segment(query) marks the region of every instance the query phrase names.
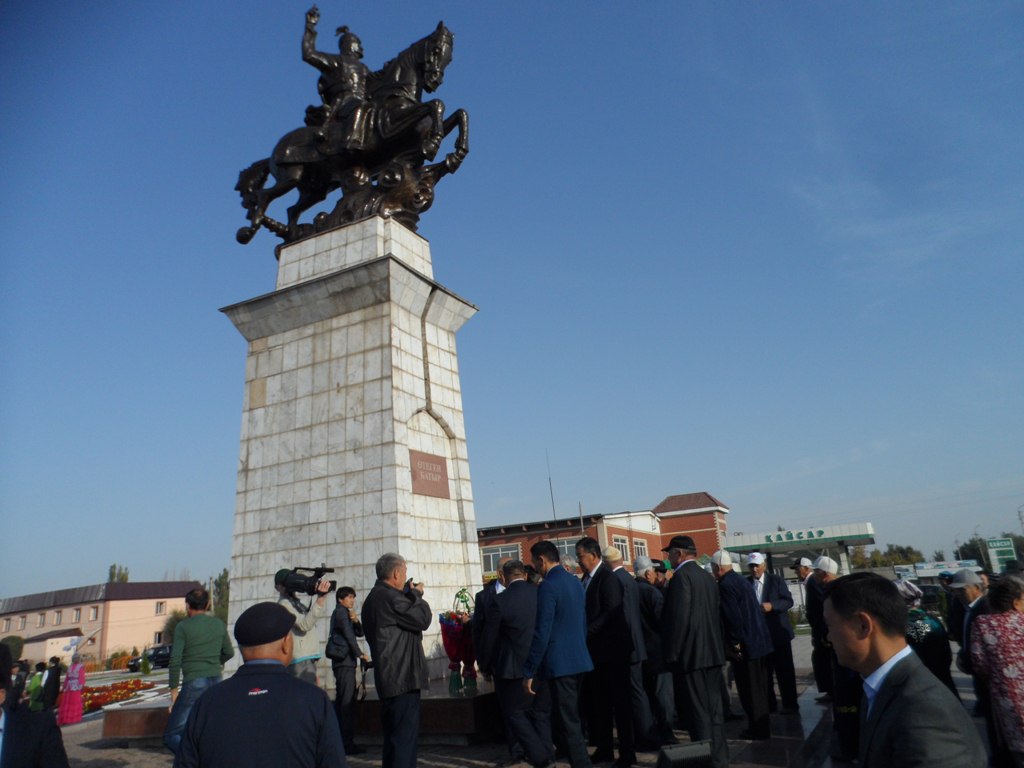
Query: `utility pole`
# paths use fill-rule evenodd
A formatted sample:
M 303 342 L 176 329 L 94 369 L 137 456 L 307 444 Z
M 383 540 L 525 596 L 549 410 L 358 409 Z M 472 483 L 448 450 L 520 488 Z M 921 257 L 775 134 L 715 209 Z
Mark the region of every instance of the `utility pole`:
M 553 520 L 557 520 L 557 517 L 555 509 L 555 504 L 553 494 L 553 488 L 548 450 L 546 448 L 545 452 L 546 454 L 549 484 L 549 490 L 551 501 Z

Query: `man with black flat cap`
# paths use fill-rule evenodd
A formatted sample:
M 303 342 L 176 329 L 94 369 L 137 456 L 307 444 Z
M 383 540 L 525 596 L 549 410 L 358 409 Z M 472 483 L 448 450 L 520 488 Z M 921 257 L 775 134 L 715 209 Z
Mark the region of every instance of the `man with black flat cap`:
M 231 678 L 210 688 L 194 705 L 174 764 L 175 768 L 219 768 L 228 766 L 310 768 L 345 768 L 346 761 L 337 719 L 326 692 L 288 673 L 294 642 L 292 632 L 295 617 L 280 604 L 265 602 L 247 608 L 236 621 L 234 633 L 245 662 Z
M 718 586 L 714 578 L 696 562 L 697 549 L 691 536 L 679 535 L 673 537 L 662 551 L 666 552 L 674 571 L 666 589 L 662 617 L 662 649 L 664 660 L 672 672 L 677 713 L 693 741 L 711 740 L 712 764 L 715 768 L 724 768 L 728 763 L 728 744 L 725 733 L 724 714 L 720 692 L 722 668 L 725 658 L 720 619 L 720 600 Z

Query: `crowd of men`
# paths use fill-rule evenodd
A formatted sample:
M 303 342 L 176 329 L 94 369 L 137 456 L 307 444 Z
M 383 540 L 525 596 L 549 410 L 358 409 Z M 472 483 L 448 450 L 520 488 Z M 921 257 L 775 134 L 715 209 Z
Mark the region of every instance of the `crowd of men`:
M 796 713 L 798 708 L 788 612 L 794 602 L 783 578 L 766 572 L 764 556 L 750 556 L 748 577 L 737 571 L 728 552 L 715 552 L 708 571 L 697 562 L 697 549 L 691 537 L 675 536 L 664 550 L 671 567 L 640 556 L 628 572 L 616 547 L 601 548 L 596 540 L 587 536 L 576 542 L 575 561 L 561 557 L 553 542 L 541 541 L 530 549 L 530 564 L 507 559 L 499 563 L 497 584 L 479 593 L 473 621 L 479 667 L 493 678 L 504 717 L 510 759 L 545 768 L 558 757 L 576 768 L 609 762 L 618 767 L 636 764 L 638 751 L 654 751 L 678 742 L 673 733 L 676 726 L 688 731 L 693 741 L 708 741 L 713 765 L 725 766 L 729 758 L 724 723 L 730 705 L 725 663 L 730 661 L 748 724 L 742 738 L 770 739 L 770 712 Z M 781 707 L 774 696 L 773 675 L 778 679 Z
M 724 768 L 730 760 L 724 725 L 730 711 L 728 664 L 747 722 L 740 739 L 770 740 L 772 716 L 798 713 L 789 611 L 794 601 L 784 578 L 769 572 L 760 552 L 746 557 L 746 576 L 729 552 L 718 551 L 701 567 L 693 539 L 680 534 L 663 549 L 670 567 L 641 556 L 627 572 L 620 551 L 584 536 L 575 545 L 575 559 L 565 559 L 550 540 L 532 545 L 529 564 L 506 557 L 499 565 L 497 581 L 478 594 L 472 628 L 480 669 L 493 682 L 503 717 L 510 761 L 551 768 L 557 758 L 577 768 L 606 763 L 622 768 L 637 763 L 637 751 L 653 751 L 676 744 L 675 729 L 704 744 L 712 766 Z M 165 741 L 175 754 L 175 768 L 209 768 L 236 764 L 339 768 L 359 749 L 352 739 L 356 663 L 369 661 L 356 638 L 364 637 L 372 654 L 383 738 L 382 768 L 415 768 L 422 692 L 429 682 L 421 635 L 433 621 L 422 583 L 413 582 L 403 556 L 388 552 L 376 562 L 376 582 L 357 615 L 353 588 L 339 589 L 326 650 L 335 674 L 337 697 L 333 704 L 315 681 L 321 650 L 315 623 L 324 613 L 328 582 L 320 582 L 305 602 L 285 587 L 287 571 L 277 573 L 278 601 L 254 604 L 238 617 L 233 631 L 244 663 L 229 680 L 221 682 L 221 666 L 234 652 L 224 624 L 208 615 L 209 594 L 200 588 L 187 594 L 188 617 L 177 626 L 170 672 L 173 705 Z M 861 766 L 919 765 L 976 767 L 986 764 L 985 750 L 957 695 L 926 668 L 907 644 L 907 604 L 894 582 L 868 572 L 839 577 L 837 562 L 825 556 L 792 564 L 804 583 L 819 701 L 833 705 L 839 760 L 859 760 Z M 0 753 L 3 765 L 67 765 L 54 718 L 34 719 L 11 708 L 7 689 L 0 689 Z M 985 595 L 980 577 L 964 570 L 950 580 L 951 605 L 960 605 L 964 639 Z M 14 750 L 25 750 L 22 762 L 7 759 Z M 1 660 L 6 681 L 12 675 L 9 661 Z

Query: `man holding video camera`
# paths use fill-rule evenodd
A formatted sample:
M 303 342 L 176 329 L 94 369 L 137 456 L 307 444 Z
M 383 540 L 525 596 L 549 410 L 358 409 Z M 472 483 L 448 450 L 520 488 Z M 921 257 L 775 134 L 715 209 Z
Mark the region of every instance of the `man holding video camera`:
M 317 621 L 325 614 L 325 595 L 335 587 L 336 583 L 320 578 L 326 569 L 316 569 L 314 577 L 298 575 L 297 571 L 310 569 L 281 569 L 275 575 L 275 587 L 279 594 L 278 603 L 296 617 L 291 631 L 294 638 L 293 656 L 289 668 L 290 673 L 295 677 L 318 686 L 316 663 L 321 658 L 320 639 L 314 631 Z M 304 603 L 298 596 L 299 591 L 316 598 Z
M 383 740 L 382 768 L 415 768 L 420 714 L 420 690 L 428 686 L 428 671 L 422 645 L 422 632 L 430 626 L 432 619 L 431 607 L 423 599 L 423 584 L 408 578 L 406 560 L 398 553 L 388 553 L 381 556 L 375 566 L 377 581 L 362 605 L 362 623 L 374 662 L 374 682 L 379 697 Z

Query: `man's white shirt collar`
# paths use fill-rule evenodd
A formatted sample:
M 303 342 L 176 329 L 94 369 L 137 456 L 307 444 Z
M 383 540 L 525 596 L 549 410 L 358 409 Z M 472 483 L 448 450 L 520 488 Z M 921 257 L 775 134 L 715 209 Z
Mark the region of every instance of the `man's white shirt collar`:
M 869 716 L 874 700 L 888 675 L 895 665 L 914 652 L 910 646 L 904 646 L 904 648 L 895 654 L 888 660 L 863 680 L 863 687 L 868 704 L 867 711 Z

